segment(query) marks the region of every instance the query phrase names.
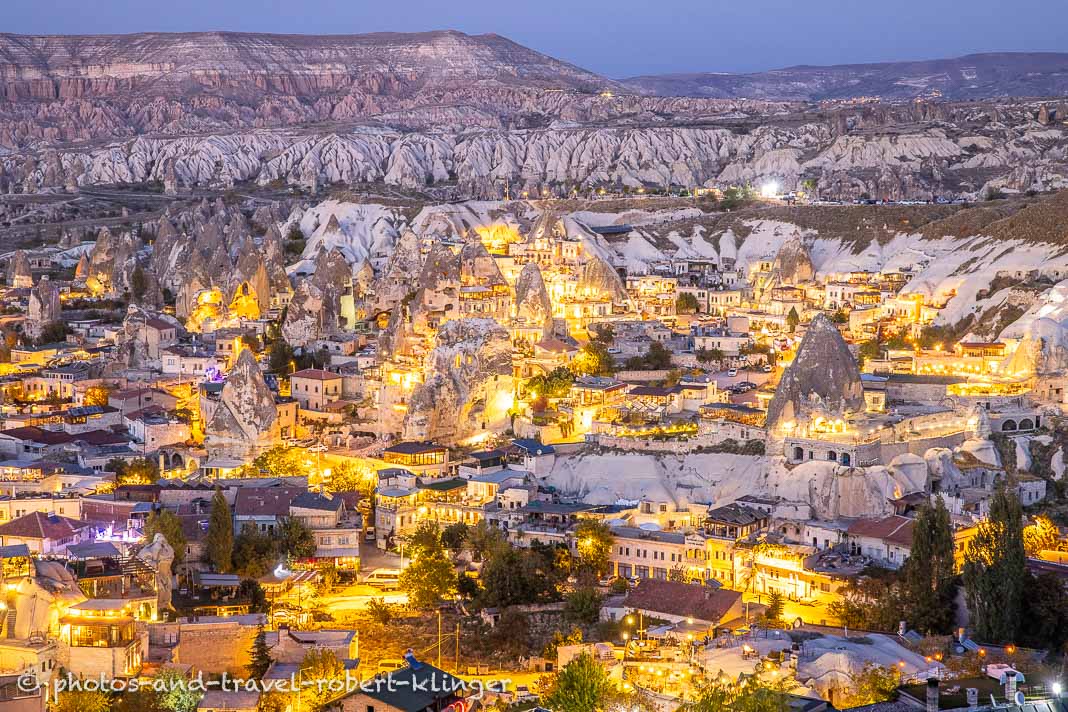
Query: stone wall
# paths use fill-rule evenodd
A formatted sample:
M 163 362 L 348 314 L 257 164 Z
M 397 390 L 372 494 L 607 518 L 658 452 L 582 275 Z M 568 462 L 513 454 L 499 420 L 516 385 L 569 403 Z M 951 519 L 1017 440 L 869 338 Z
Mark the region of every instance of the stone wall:
M 152 646 L 169 647 L 177 641 L 173 648 L 173 662 L 190 665 L 193 669 L 207 673 L 219 673 L 226 672 L 238 676 L 246 674 L 253 642 L 259 630 L 258 623 L 240 620 L 213 620 L 205 622 L 181 622 L 154 624 L 149 627 Z

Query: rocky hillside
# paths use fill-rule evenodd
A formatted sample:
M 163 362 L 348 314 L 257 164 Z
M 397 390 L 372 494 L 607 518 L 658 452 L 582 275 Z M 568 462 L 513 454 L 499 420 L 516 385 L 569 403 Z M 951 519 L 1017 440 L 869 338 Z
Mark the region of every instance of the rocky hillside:
M 444 198 L 499 197 L 534 189 L 566 194 L 575 188 L 757 185 L 773 180 L 789 190 L 813 180 L 823 199 L 920 199 L 982 195 L 992 189 L 1020 192 L 1068 187 L 1068 109 L 1054 102 L 1009 100 L 989 103 L 928 101 L 817 105 L 811 103 L 714 97 L 714 91 L 692 96 L 648 96 L 495 35 L 440 33 L 312 36 L 212 33 L 32 37 L 0 34 L 0 192 L 37 193 L 104 184 L 159 184 L 169 192 L 246 183 L 298 185 L 312 192 L 336 183 L 433 188 Z M 1022 55 L 996 55 L 953 71 L 935 62 L 922 76 L 974 77 L 968 80 L 1037 94 L 1042 76 L 1057 77 L 1058 59 L 1028 64 Z M 921 65 L 794 70 L 813 73 L 810 83 L 843 92 L 870 93 L 867 82 L 907 86 Z M 779 96 L 789 92 L 743 89 L 730 95 Z M 820 94 L 806 89 L 793 98 L 810 99 Z
M 1038 124 L 1029 105 L 985 109 L 969 106 L 939 108 L 939 115 L 924 121 L 890 114 L 881 121 L 865 114 L 839 117 L 832 123 L 815 115 L 802 122 L 771 119 L 757 126 L 593 126 L 559 125 L 535 130 L 468 130 L 460 132 L 403 132 L 392 129 L 364 127 L 344 132 L 311 133 L 291 130 L 249 130 L 216 135 L 169 138 L 144 137 L 92 147 L 0 154 L 0 190 L 34 191 L 99 184 L 160 182 L 170 190 L 209 186 L 226 188 L 244 182 L 292 184 L 314 189 L 337 183 L 382 183 L 417 189 L 444 185 L 458 197 L 501 197 L 505 192 L 549 188 L 566 194 L 572 187 L 718 186 L 775 181 L 790 189 L 812 179 L 823 198 L 928 199 L 938 196 L 984 196 L 991 188 L 1020 192 L 1068 187 L 1068 133 L 1063 126 Z
M 641 92 L 655 95 L 724 98 L 752 98 L 801 101 L 815 101 L 872 97 L 887 100 L 904 100 L 918 98 L 939 98 L 953 100 L 984 100 L 1008 97 L 1047 97 L 1068 95 L 1068 53 L 986 53 L 947 59 L 825 66 L 798 66 L 764 72 L 743 74 L 715 73 L 692 73 L 643 76 L 625 80 L 626 85 Z

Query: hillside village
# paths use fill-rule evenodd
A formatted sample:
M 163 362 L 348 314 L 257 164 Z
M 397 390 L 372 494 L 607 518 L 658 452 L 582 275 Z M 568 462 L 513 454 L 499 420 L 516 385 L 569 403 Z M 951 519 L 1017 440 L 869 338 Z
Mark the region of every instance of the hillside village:
M 1052 657 L 1068 642 L 1064 408 L 1068 398 L 1068 260 L 1063 251 L 1064 192 L 974 206 L 915 208 L 790 206 L 748 196 L 734 215 L 717 199 L 526 200 L 392 206 L 346 200 L 267 202 L 236 197 L 175 201 L 155 221 L 63 233 L 57 242 L 0 255 L 6 279 L 0 295 L 0 559 L 5 583 L 0 621 L 0 689 L 28 671 L 47 683 L 64 675 L 121 679 L 223 674 L 285 680 L 329 656 L 329 675 L 367 680 L 399 668 L 415 678 L 433 672 L 468 680 L 511 677 L 520 685 L 491 694 L 499 705 L 552 701 L 552 677 L 573 661 L 601 666 L 630 704 L 674 711 L 708 684 L 738 696 L 746 680 L 788 696 L 792 709 L 976 709 L 1021 695 L 1051 706 L 1061 693 Z M 413 701 L 395 693 L 349 689 L 302 702 L 255 690 L 208 690 L 198 709 L 468 710 L 465 693 L 454 689 Z M 41 710 L 40 690 L 11 698 Z

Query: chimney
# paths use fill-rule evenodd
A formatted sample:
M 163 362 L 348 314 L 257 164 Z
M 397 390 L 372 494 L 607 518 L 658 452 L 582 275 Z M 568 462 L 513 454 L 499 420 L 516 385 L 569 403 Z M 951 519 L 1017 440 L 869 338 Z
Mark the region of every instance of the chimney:
M 978 708 L 978 688 L 966 688 L 966 692 L 967 708 L 969 712 L 975 712 Z
M 1005 688 L 1005 697 L 1008 702 L 1013 702 L 1016 694 L 1017 686 L 1016 673 L 1014 670 L 1010 670 L 1005 673 L 1006 677 Z
M 939 712 L 939 680 L 936 678 L 928 678 L 926 689 L 926 712 Z

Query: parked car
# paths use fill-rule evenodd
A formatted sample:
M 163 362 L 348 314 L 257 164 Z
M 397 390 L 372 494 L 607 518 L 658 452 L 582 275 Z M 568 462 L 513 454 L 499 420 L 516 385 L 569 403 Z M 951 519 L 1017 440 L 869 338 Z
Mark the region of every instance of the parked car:
M 730 377 L 736 377 L 738 372 L 737 369 L 732 368 L 727 371 L 727 376 Z
M 772 365 L 770 364 L 765 364 L 761 367 L 761 371 L 765 373 L 771 373 L 774 369 Z

